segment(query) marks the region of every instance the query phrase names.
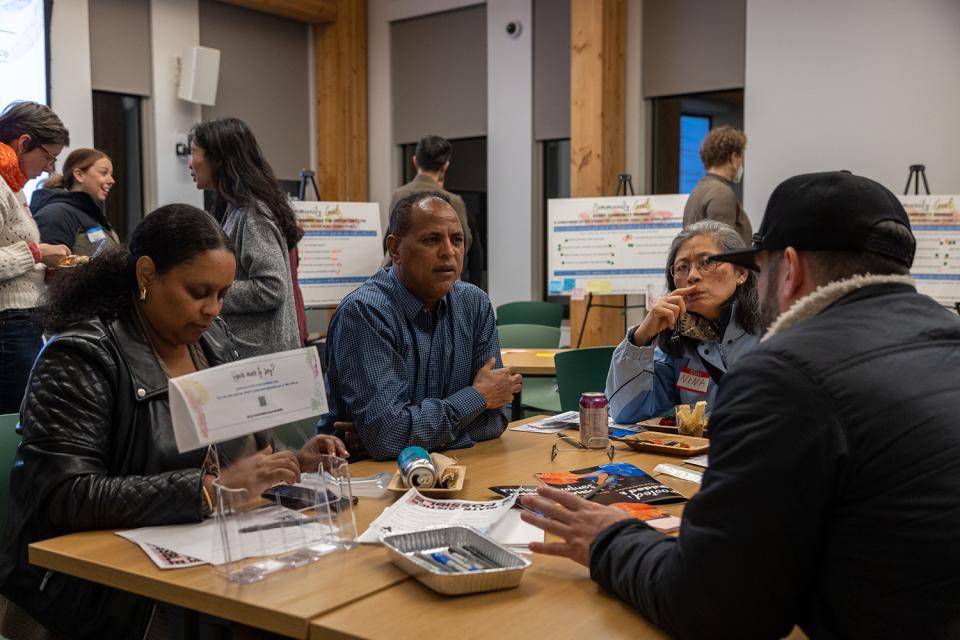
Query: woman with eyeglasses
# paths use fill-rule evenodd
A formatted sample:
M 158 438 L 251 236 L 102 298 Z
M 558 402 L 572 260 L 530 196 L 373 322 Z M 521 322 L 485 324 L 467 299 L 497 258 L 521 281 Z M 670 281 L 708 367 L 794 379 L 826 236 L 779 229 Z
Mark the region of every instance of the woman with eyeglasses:
M 236 279 L 225 299 L 222 314 L 234 336 L 240 354 L 244 358 L 298 348 L 302 345 L 298 314 L 303 308 L 297 305 L 290 253 L 295 248 L 303 234 L 286 194 L 282 191 L 251 130 L 243 121 L 235 118 L 220 118 L 195 125 L 190 133 L 191 155 L 189 169 L 198 189 L 215 190 L 217 198 L 213 213 L 236 248 L 237 268 Z
M 43 243 L 22 192 L 25 184 L 45 171 L 51 171 L 58 155 L 69 142 L 69 133 L 55 113 L 44 105 L 32 102 L 13 102 L 0 115 L 0 235 L 0 364 L 0 415 L 19 412 L 31 367 L 42 345 L 42 330 L 34 320 L 33 313 L 43 289 L 47 267 L 55 267 L 71 252 L 67 246 Z
M 730 225 L 706 219 L 687 227 L 672 242 L 668 256 L 666 278 L 668 294 L 656 301 L 641 323 L 629 330 L 626 337 L 615 350 L 608 374 L 606 389 L 611 416 L 619 423 L 633 423 L 663 414 L 677 405 L 706 400 L 709 414 L 719 381 L 730 366 L 758 342 L 760 329 L 759 306 L 755 274 L 737 265 L 709 261 L 712 255 L 745 248 L 740 236 Z

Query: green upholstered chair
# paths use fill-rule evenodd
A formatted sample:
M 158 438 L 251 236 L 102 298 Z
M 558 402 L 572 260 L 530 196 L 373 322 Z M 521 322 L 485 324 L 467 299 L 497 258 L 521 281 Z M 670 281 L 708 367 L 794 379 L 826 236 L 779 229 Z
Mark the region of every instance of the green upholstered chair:
M 522 324 L 529 324 L 549 326 L 560 328 L 563 316 L 563 306 L 556 303 L 537 301 L 526 301 L 502 304 L 496 308 L 497 325 Z
M 0 532 L 5 530 L 10 489 L 10 473 L 16 457 L 17 448 L 20 442 L 20 437 L 16 430 L 19 415 L 15 413 L 0 415 Z
M 615 348 L 608 346 L 568 350 L 558 353 L 555 357 L 556 373 L 561 407 L 562 411 L 578 410 L 580 397 L 583 392 L 604 392 L 608 371 Z
M 542 348 L 555 349 L 559 347 L 561 332 L 560 328 L 556 327 L 536 324 L 506 324 L 498 327 L 499 341 L 501 348 Z
M 557 327 L 532 324 L 506 324 L 498 327 L 499 340 L 501 348 L 558 348 L 561 330 Z M 556 382 L 554 377 L 541 377 L 525 376 L 521 396 L 523 407 L 535 413 L 558 413 L 560 409 L 560 399 L 556 389 Z

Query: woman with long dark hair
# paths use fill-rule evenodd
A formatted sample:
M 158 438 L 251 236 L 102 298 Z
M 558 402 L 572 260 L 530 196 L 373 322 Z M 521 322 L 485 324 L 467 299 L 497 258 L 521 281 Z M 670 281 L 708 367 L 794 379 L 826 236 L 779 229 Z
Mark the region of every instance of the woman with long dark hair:
M 210 215 L 190 205 L 172 204 L 148 214 L 133 232 L 129 247 L 118 246 L 52 280 L 44 301 L 47 328 L 54 333 L 37 359 L 28 384 L 20 421 L 22 440 L 11 476 L 8 521 L 0 561 L 0 591 L 13 604 L 6 607 L 4 635 L 12 618 L 21 624 L 21 637 L 47 637 L 37 623 L 63 636 L 81 638 L 143 638 L 153 605 L 149 600 L 29 565 L 27 547 L 32 542 L 83 530 L 122 529 L 199 521 L 212 512 L 213 482 L 257 496 L 274 484 L 297 482 L 301 471 L 316 471 L 320 454 L 347 455 L 339 439 L 317 435 L 297 451 L 273 451 L 273 438 L 266 432 L 216 445 L 217 456 L 201 449 L 180 454 L 175 442 L 168 397 L 168 379 L 239 359 L 227 329 L 218 318 L 225 294 L 233 282 L 236 263 L 230 241 Z M 214 461 L 233 461 L 221 468 Z
M 709 413 L 719 381 L 729 367 L 758 342 L 761 328 L 756 278 L 754 273 L 736 265 L 709 261 L 711 256 L 745 248 L 740 235 L 730 225 L 710 220 L 705 220 L 691 225 L 679 233 L 672 242 L 668 255 L 666 274 L 667 295 L 657 300 L 640 324 L 630 330 L 613 355 L 606 386 L 611 418 L 621 423 L 632 423 L 663 414 L 676 405 L 707 401 Z
M 241 356 L 248 357 L 297 348 L 301 342 L 289 252 L 295 248 L 303 234 L 286 194 L 282 191 L 253 134 L 245 123 L 235 118 L 222 118 L 195 125 L 190 134 L 191 157 L 189 167 L 198 188 L 217 191 L 217 199 L 212 213 L 236 247 L 237 263 L 236 281 L 224 303 L 223 316 L 234 333 Z

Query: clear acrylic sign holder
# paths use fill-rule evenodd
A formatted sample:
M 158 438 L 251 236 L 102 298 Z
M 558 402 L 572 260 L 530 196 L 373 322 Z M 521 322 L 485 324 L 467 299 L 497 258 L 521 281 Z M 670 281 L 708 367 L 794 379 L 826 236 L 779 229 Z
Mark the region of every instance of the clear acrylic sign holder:
M 233 489 L 214 483 L 216 494 L 215 514 L 217 535 L 214 541 L 214 556 L 223 560 L 222 564 L 215 565 L 215 571 L 231 581 L 243 584 L 255 582 L 276 571 L 307 565 L 328 553 L 356 548 L 358 538 L 348 462 L 334 456 L 322 455 L 317 474 L 303 474 L 305 481 L 298 485 L 286 485 L 276 488 L 274 499 L 246 495 L 245 489 Z

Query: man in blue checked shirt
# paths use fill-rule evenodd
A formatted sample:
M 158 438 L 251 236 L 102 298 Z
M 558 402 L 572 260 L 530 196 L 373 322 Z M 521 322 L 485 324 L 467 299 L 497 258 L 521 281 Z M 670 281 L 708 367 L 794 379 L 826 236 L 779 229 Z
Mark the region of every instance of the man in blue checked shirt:
M 333 317 L 327 337 L 326 370 L 329 387 L 330 412 L 321 423 L 346 432 L 346 436 L 376 460 L 395 458 L 406 446 L 417 445 L 429 450 L 470 447 L 478 441 L 496 438 L 505 430 L 506 420 L 500 410 L 521 387 L 521 376 L 502 366 L 494 313 L 487 295 L 477 287 L 459 280 L 464 255 L 464 234 L 460 222 L 446 195 L 418 192 L 400 200 L 392 211 L 386 243 L 392 262 L 343 299 Z

